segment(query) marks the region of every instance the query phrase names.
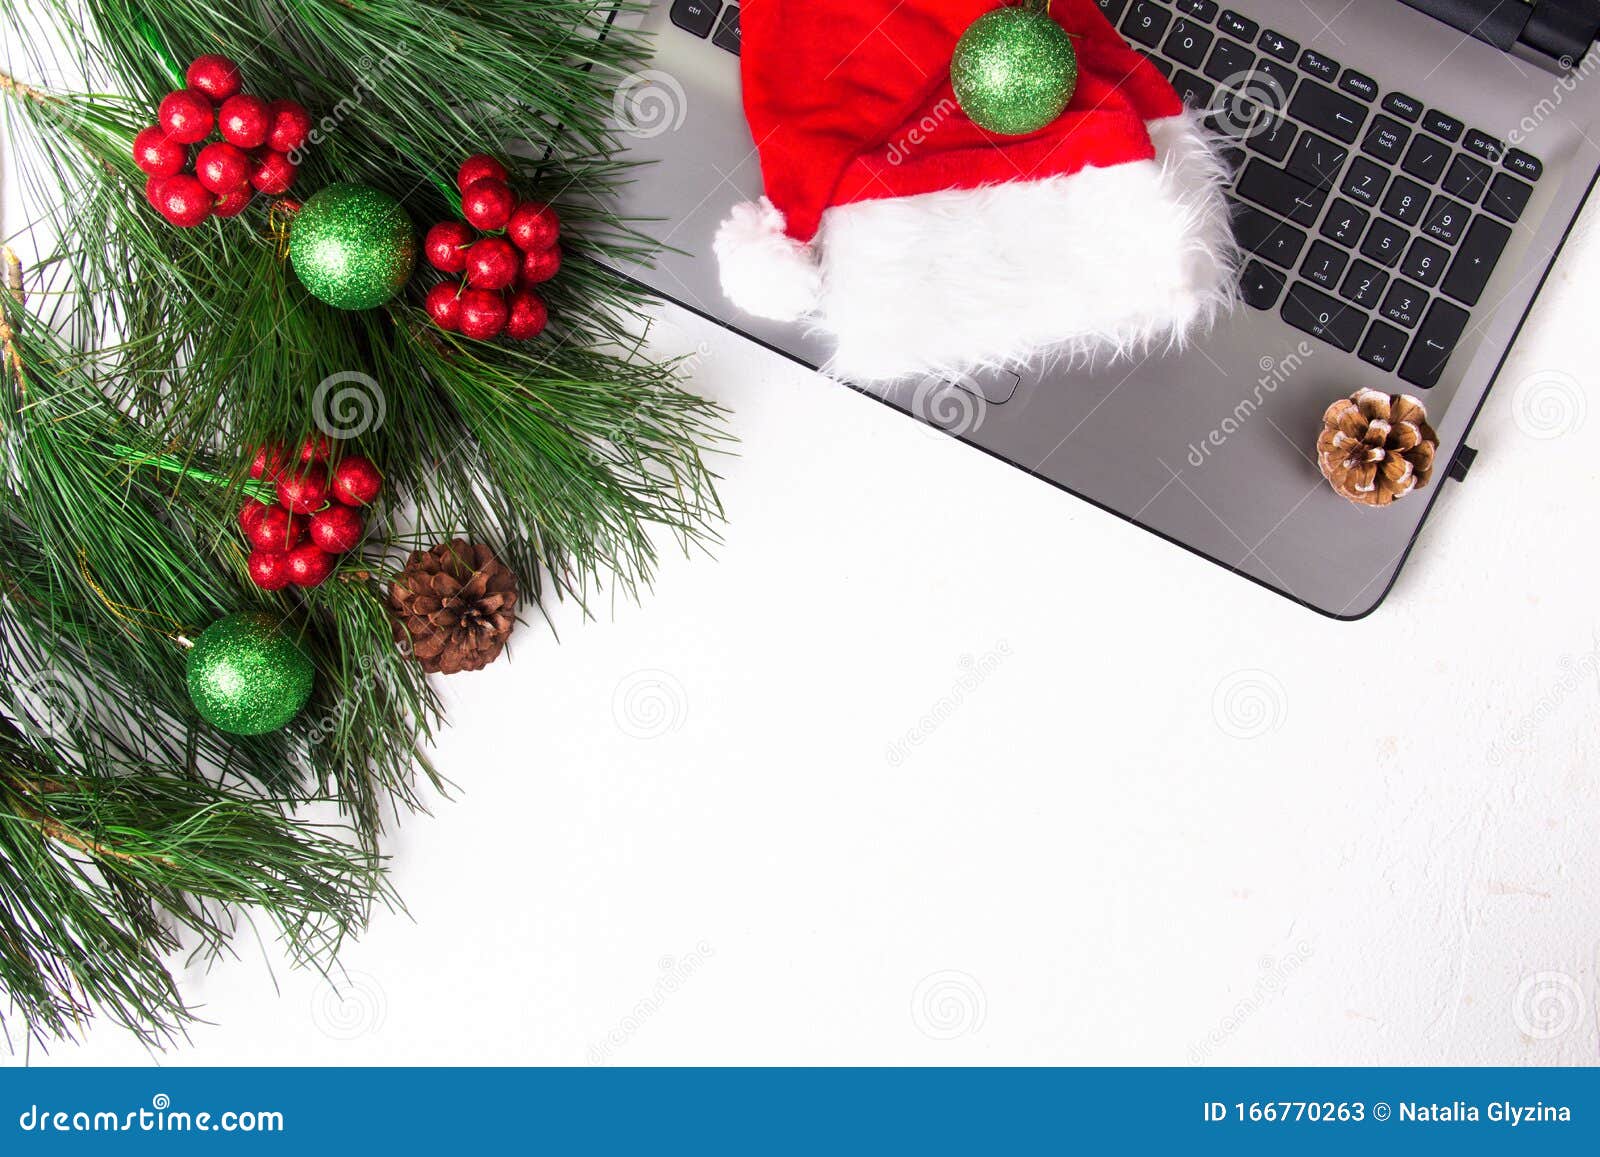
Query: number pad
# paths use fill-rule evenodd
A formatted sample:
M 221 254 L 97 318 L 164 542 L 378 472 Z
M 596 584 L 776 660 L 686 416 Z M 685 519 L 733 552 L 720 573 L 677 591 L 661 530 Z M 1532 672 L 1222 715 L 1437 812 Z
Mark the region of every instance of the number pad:
M 1340 295 L 1358 305 L 1368 308 L 1375 308 L 1381 299 L 1390 279 L 1389 274 L 1369 263 L 1357 260 L 1351 267 L 1339 291 Z
M 1382 205 L 1382 212 L 1408 225 L 1416 225 L 1421 221 L 1427 208 L 1427 189 L 1403 177 L 1395 177 Z
M 1349 202 L 1339 199 L 1334 201 L 1321 227 L 1322 235 L 1345 246 L 1352 248 L 1357 244 L 1370 219 L 1370 213 Z
M 1438 284 L 1448 264 L 1450 256 L 1449 251 L 1419 236 L 1413 241 L 1401 264 L 1402 274 L 1430 288 Z

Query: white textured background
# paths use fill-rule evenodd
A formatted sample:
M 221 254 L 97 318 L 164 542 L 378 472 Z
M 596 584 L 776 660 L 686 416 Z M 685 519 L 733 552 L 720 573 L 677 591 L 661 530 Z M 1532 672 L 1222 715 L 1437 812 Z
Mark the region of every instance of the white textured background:
M 1600 634 L 1595 575 L 1600 406 L 1589 401 L 1600 238 L 1585 227 L 1570 246 L 1471 441 L 1483 451 L 1469 482 L 1444 497 L 1395 593 L 1372 619 L 1331 623 L 675 309 L 663 309 L 654 344 L 663 353 L 697 352 L 697 386 L 731 408 L 742 451 L 722 465 L 730 526 L 716 559 L 668 557 L 653 597 L 586 624 L 571 604 L 519 629 L 509 663 L 446 682 L 454 723 L 436 753 L 459 795 L 404 823 L 387 844 L 410 915 L 384 914 L 345 954 L 338 982 L 285 968 L 275 948 L 240 940 L 238 960 L 180 971 L 184 989 L 213 1023 L 159 1063 L 1595 1063 L 1600 996 L 1600 794 L 1596 785 Z M 4 1058 L 10 1063 L 151 1063 L 141 1048 L 105 1027 L 85 1046 Z

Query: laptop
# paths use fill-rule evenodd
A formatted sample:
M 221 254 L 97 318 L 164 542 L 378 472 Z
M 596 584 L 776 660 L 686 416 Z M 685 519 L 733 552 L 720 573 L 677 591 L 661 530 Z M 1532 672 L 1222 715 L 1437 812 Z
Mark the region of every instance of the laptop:
M 1242 308 L 1189 349 L 1082 368 L 990 373 L 959 381 L 913 382 L 867 390 L 891 406 L 1324 615 L 1351 620 L 1373 612 L 1392 587 L 1445 486 L 1469 484 L 1471 427 L 1600 170 L 1600 83 L 1584 83 L 1600 65 L 1590 46 L 1600 26 L 1600 2 L 1585 0 L 1357 0 L 1098 0 L 1105 15 L 1227 139 L 1235 231 L 1245 252 Z M 740 102 L 739 0 L 660 0 L 618 21 L 652 33 L 653 60 L 618 89 L 618 120 L 629 161 L 649 161 L 622 190 L 620 212 L 639 219 L 664 249 L 650 264 L 621 264 L 619 272 L 681 306 L 814 368 L 830 351 L 804 329 L 745 316 L 723 297 L 711 240 L 733 205 L 759 197 L 763 180 Z M 1441 440 L 1431 485 L 1386 509 L 1359 508 L 1336 496 L 1321 477 L 1313 451 L 1325 407 L 1361 387 L 1421 397 Z

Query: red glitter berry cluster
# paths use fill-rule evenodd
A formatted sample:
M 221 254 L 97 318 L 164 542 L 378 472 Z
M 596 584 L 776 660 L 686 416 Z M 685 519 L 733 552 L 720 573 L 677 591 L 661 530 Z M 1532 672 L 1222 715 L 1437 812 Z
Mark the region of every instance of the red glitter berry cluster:
M 383 477 L 369 460 L 358 455 L 345 455 L 329 470 L 332 443 L 323 436 L 307 438 L 293 456 L 281 444 L 258 448 L 249 475 L 274 484 L 278 501 L 273 504 L 252 500 L 239 512 L 238 525 L 252 548 L 248 561 L 249 576 L 259 588 L 276 591 L 291 585 L 313 588 L 329 578 L 337 556 L 358 546 L 365 524 L 357 508 L 368 506 L 379 496 Z
M 433 286 L 424 303 L 432 319 L 440 328 L 483 341 L 503 334 L 518 341 L 534 338 L 544 330 L 549 316 L 544 300 L 532 287 L 552 279 L 560 269 L 559 216 L 549 204 L 518 200 L 507 182 L 507 169 L 490 156 L 480 154 L 469 157 L 458 170 L 457 185 L 462 194 L 461 209 L 467 223 L 451 221 L 434 225 L 425 236 L 424 252 L 430 264 L 445 274 L 460 275 Z
M 294 182 L 297 167 L 289 157 L 304 147 L 311 131 L 311 117 L 301 105 L 291 100 L 270 101 L 241 92 L 240 66 L 222 55 L 196 57 L 185 73 L 186 88 L 169 93 L 159 104 L 158 124 L 139 131 L 133 142 L 134 161 L 147 175 L 146 198 L 172 225 L 195 227 L 211 216 L 226 218 L 241 214 L 256 191 L 276 196 L 287 192 Z M 216 133 L 222 138 L 204 144 Z

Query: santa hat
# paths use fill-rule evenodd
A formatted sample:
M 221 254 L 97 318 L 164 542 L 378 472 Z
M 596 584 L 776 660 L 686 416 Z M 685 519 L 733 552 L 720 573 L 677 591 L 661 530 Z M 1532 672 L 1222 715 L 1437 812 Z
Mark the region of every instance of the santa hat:
M 741 8 L 743 103 L 762 166 L 766 194 L 759 202 L 737 205 L 714 243 L 726 294 L 749 313 L 779 320 L 805 319 L 837 341 L 830 371 L 863 382 L 934 373 L 948 377 L 1055 353 L 1125 352 L 1161 341 L 1179 342 L 1233 302 L 1236 254 L 1223 198 L 1226 173 L 1195 118 L 1160 73 L 1121 39 L 1092 0 L 1053 0 L 1049 13 L 1073 38 L 1080 76 L 1070 105 L 1057 120 L 1032 135 L 1009 137 L 986 133 L 960 111 L 949 79 L 952 55 L 962 32 L 997 0 L 907 0 L 889 5 L 847 0 L 758 0 Z

